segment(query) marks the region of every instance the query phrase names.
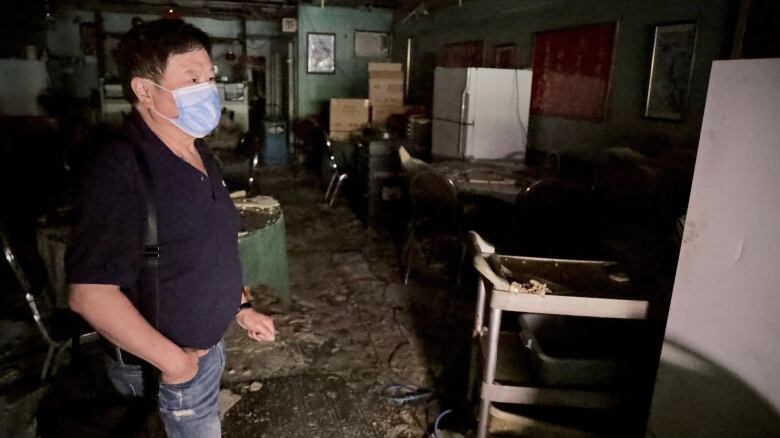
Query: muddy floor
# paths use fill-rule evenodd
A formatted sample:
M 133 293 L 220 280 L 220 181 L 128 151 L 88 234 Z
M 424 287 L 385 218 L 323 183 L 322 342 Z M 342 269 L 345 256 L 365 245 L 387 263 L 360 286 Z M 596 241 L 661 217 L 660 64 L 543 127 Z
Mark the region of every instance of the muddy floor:
M 452 271 L 434 263 L 424 270 L 413 272 L 410 284 L 405 287 L 398 260 L 400 246 L 390 233 L 366 228 L 344 201 L 333 208 L 323 206 L 320 182 L 311 175 L 280 169 L 264 171 L 261 177 L 262 192 L 280 200 L 286 222 L 292 305 L 286 309 L 270 290 L 260 287 L 252 290 L 256 309 L 274 317 L 278 335 L 274 343 L 259 343 L 248 338 L 234 323 L 225 337 L 228 358 L 220 398 L 223 415 L 223 437 L 423 437 L 430 433 L 436 416 L 445 409 L 456 409 L 440 426 L 466 433 L 471 421 L 466 395 L 473 295 L 465 286 L 455 293 Z M 87 344 L 74 364 L 68 357 L 55 377 L 42 387 L 35 378 L 45 351 L 32 325 L 23 319 L 3 321 L 5 337 L 0 391 L 3 395 L 2 436 L 50 436 L 63 437 L 120 436 L 126 432 L 127 406 L 113 396 L 101 368 L 101 348 Z M 142 435 L 160 436 L 159 425 L 150 419 Z
M 275 343 L 251 341 L 235 323 L 224 336 L 228 359 L 219 396 L 224 437 L 361 437 L 415 438 L 432 436 L 436 419 L 443 411 L 452 410 L 441 422 L 442 437 L 474 436 L 474 407 L 468 400 L 470 350 L 476 285 L 472 269 L 466 268 L 459 288 L 455 286 L 460 246 L 426 245 L 438 249 L 419 256 L 408 285 L 403 284 L 404 277 L 399 261 L 405 230 L 404 225 L 378 230 L 365 226 L 354 208 L 343 200 L 332 208 L 324 205 L 322 182 L 315 176 L 282 168 L 263 169 L 260 176 L 260 193 L 274 197 L 281 203 L 286 225 L 291 303 L 288 307 L 269 288 L 252 288 L 254 308 L 273 317 L 278 334 Z M 38 377 L 46 350 L 17 286 L 3 279 L 4 301 L 0 307 L 0 437 L 164 437 L 158 418 L 114 395 L 102 367 L 103 352 L 99 343 L 84 344 L 75 357 L 66 354 L 58 373 L 43 385 Z M 630 436 L 623 432 L 644 421 L 615 412 L 596 416 L 594 411 L 575 412 L 526 409 L 519 414 L 553 424 L 553 428 L 538 429 L 525 425 L 526 436 L 595 436 L 571 429 L 565 434 L 555 425 L 572 423 L 575 427 L 605 424 L 610 428 L 593 427 L 597 435 Z M 615 241 L 626 248 L 646 233 L 634 232 Z M 645 275 L 661 284 L 656 290 L 671 290 L 671 281 L 660 275 Z M 642 268 L 645 274 L 662 270 Z

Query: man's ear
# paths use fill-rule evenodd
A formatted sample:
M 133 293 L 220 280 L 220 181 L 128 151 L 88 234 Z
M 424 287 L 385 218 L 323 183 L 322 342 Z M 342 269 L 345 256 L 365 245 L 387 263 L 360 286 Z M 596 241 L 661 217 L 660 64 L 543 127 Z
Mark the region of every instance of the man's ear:
M 132 77 L 130 84 L 131 88 L 140 103 L 150 105 L 152 101 L 151 90 L 152 85 L 144 79 L 137 77 Z

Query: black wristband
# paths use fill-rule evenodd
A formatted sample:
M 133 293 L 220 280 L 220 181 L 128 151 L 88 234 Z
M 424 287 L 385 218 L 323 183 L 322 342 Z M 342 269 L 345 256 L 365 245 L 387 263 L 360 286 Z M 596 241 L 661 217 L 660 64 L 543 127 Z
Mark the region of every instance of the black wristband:
M 238 308 L 237 313 L 241 312 L 242 310 L 252 308 L 252 303 L 251 301 L 247 301 L 242 303 L 241 303 Z

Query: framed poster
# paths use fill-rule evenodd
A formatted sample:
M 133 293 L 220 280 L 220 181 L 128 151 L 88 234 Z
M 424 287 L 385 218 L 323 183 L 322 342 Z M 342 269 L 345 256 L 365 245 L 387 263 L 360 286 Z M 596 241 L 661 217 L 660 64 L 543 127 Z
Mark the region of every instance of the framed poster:
M 515 68 L 515 44 L 507 44 L 505 45 L 500 45 L 495 47 L 495 55 L 494 64 L 495 68 Z
M 335 45 L 336 35 L 332 33 L 307 33 L 307 73 L 322 74 L 334 74 L 336 69 L 335 58 Z
M 540 32 L 534 35 L 532 61 L 533 77 L 532 81 L 531 114 L 552 115 L 591 120 L 603 120 L 606 112 L 606 105 L 617 24 L 613 22 Z
M 119 70 L 117 62 L 117 54 L 119 43 L 121 38 L 121 34 L 111 33 L 102 33 L 102 53 L 97 54 L 102 57 L 102 61 L 103 69 L 102 74 L 105 78 L 113 80 L 119 78 Z
M 659 25 L 655 27 L 653 50 L 644 117 L 672 120 L 682 120 L 684 108 L 686 104 L 692 70 L 692 66 L 696 36 L 696 22 Z
M 79 30 L 81 42 L 81 46 L 82 54 L 86 56 L 92 56 L 97 54 L 97 28 L 96 23 L 86 22 L 84 23 L 80 23 Z
M 483 67 L 484 45 L 482 41 L 473 41 L 469 42 L 453 43 L 445 45 L 440 67 L 451 67 L 455 68 L 464 67 Z
M 356 30 L 354 34 L 354 56 L 366 58 L 389 58 L 390 54 L 390 34 L 386 32 L 368 31 L 364 31 Z

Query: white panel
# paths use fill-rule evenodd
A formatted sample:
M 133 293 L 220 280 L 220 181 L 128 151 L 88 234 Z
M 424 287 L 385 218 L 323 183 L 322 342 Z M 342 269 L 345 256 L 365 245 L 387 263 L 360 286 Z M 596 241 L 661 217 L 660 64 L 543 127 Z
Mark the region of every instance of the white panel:
M 529 113 L 532 71 L 528 70 L 494 69 L 479 68 L 470 70 L 468 122 L 470 123 L 467 140 L 466 155 L 476 158 L 495 159 L 510 157 L 515 158 L 523 158 L 525 154 Z
M 432 134 L 432 152 L 434 156 L 456 157 L 460 155 L 458 143 L 459 139 L 459 123 L 461 115 L 461 97 L 466 85 L 466 69 L 458 68 L 439 68 L 435 69 L 434 88 L 433 119 Z
M 714 62 L 711 74 L 689 206 L 660 367 L 655 388 L 648 432 L 652 437 L 757 437 L 780 436 L 780 252 L 780 59 Z

